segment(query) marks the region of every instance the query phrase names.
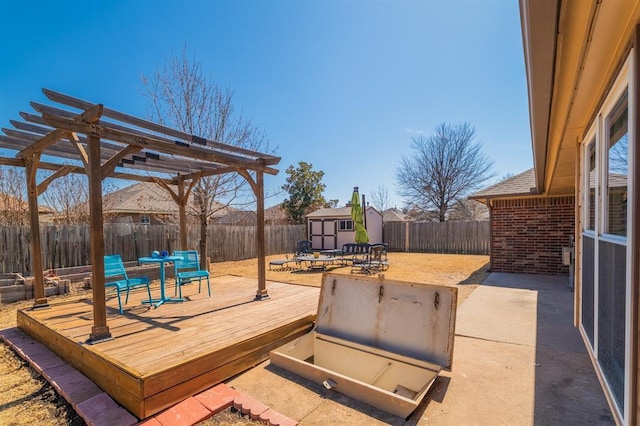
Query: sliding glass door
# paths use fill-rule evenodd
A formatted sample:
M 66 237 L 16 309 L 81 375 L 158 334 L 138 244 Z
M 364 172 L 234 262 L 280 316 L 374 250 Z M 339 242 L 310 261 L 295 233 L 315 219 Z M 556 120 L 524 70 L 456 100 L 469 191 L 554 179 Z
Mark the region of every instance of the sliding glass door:
M 607 388 L 609 394 L 622 418 L 627 418 L 631 380 L 630 319 L 630 276 L 628 255 L 629 189 L 629 95 L 626 66 L 587 135 L 583 149 L 581 195 L 582 199 L 581 220 L 582 227 L 581 292 L 581 329 Z

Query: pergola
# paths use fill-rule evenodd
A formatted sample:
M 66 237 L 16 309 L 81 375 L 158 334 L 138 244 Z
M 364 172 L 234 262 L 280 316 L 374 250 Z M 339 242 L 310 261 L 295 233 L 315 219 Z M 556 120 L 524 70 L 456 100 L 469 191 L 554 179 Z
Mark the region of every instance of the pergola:
M 19 112 L 24 121 L 10 121 L 13 128 L 3 128 L 4 135 L 0 135 L 0 148 L 17 151 L 15 158 L 0 156 L 0 165 L 20 166 L 25 168 L 27 185 L 31 234 L 31 252 L 34 275 L 34 309 L 49 307 L 45 294 L 39 229 L 38 198 L 53 180 L 71 173 L 87 174 L 89 184 L 90 227 L 94 321 L 89 341 L 93 343 L 112 338 L 106 320 L 102 199 L 102 181 L 108 177 L 139 181 L 152 181 L 168 191 L 179 207 L 181 249 L 186 251 L 186 205 L 190 192 L 202 177 L 236 172 L 246 179 L 255 194 L 257 207 L 257 229 L 258 287 L 256 299 L 268 298 L 265 275 L 264 226 L 264 174 L 276 175 L 279 171 L 272 167 L 281 161 L 278 157 L 210 140 L 161 125 L 47 89 L 42 89 L 48 99 L 63 106 L 63 108 L 31 102 L 31 106 L 38 114 Z M 50 175 L 38 183 L 37 174 L 38 169 L 52 171 Z M 67 160 L 76 160 L 78 165 L 62 164 Z M 43 162 L 42 155 L 52 157 L 52 162 Z M 177 187 L 176 192 L 169 185 Z

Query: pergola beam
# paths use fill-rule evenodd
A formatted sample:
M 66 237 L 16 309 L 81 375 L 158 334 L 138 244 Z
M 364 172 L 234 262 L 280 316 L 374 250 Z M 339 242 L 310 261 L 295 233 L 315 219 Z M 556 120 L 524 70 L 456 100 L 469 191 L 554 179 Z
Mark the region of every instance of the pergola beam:
M 18 153 L 17 156 L 23 158 L 31 155 L 34 153 L 39 152 L 46 147 L 57 142 L 57 141 L 66 136 L 68 132 L 60 129 L 56 129 L 46 135 L 36 142 Z M 94 123 L 99 118 L 103 108 L 102 104 L 97 104 L 88 108 L 82 113 L 72 118 L 76 122 Z
M 37 185 L 37 194 L 38 196 L 45 192 L 48 187 L 52 181 L 58 178 L 65 176 L 70 173 L 74 166 L 64 166 L 59 169 L 46 178 L 41 183 Z
M 136 126 L 195 143 L 194 139 L 200 139 L 206 143 L 206 145 L 215 148 L 246 155 L 255 155 L 257 152 L 246 149 L 194 136 L 187 133 L 120 112 L 107 108 L 103 108 L 103 116 Z M 48 89 L 43 89 L 43 93 L 51 100 L 65 105 L 80 109 L 85 109 L 90 107 L 94 104 Z M 265 154 L 260 154 L 266 165 L 273 165 L 279 163 L 281 157 Z
M 135 134 L 116 129 L 104 123 L 94 124 L 77 123 L 71 120 L 56 116 L 43 113 L 43 118 L 52 126 L 70 131 L 93 135 L 112 140 L 124 143 L 152 149 L 178 156 L 185 156 L 185 150 L 189 151 L 191 157 L 197 160 L 226 164 L 245 169 L 260 171 L 274 175 L 278 173 L 278 170 L 262 165 L 260 162 L 242 159 L 238 157 L 192 146 L 186 147 L 182 145 L 174 143 L 172 144 L 157 137 L 150 136 L 146 137 L 139 136 Z
M 213 165 L 208 167 L 202 163 L 196 164 L 197 168 L 193 167 L 194 163 L 179 159 L 171 161 L 163 161 L 163 159 L 156 159 L 154 155 L 143 151 L 145 161 L 136 160 L 134 156 L 125 156 L 116 166 L 148 172 L 155 172 L 164 174 L 172 172 L 178 174 L 186 170 L 192 173 L 198 173 L 210 169 L 215 174 L 220 173 L 216 170 L 221 167 Z M 37 139 L 36 135 L 10 129 L 2 129 L 8 137 L 0 135 L 0 147 L 13 150 L 19 149 L 22 146 L 28 146 L 31 140 Z M 56 156 L 66 158 L 72 160 L 82 161 L 77 149 L 69 142 L 65 139 L 61 139 L 54 145 L 48 147 L 42 151 L 43 154 Z M 103 149 L 101 155 L 103 160 L 107 161 L 127 146 L 125 145 L 117 145 L 103 142 Z M 128 151 L 132 153 L 140 151 L 139 147 Z M 86 145 L 86 138 L 79 137 L 80 141 Z
M 135 153 L 140 151 L 142 149 L 140 147 L 129 145 L 114 155 L 105 162 L 102 166 L 102 174 L 103 178 L 110 176 L 115 170 L 115 168 L 127 155 Z
M 184 174 L 185 170 L 191 173 L 198 173 L 204 171 L 209 172 L 210 175 L 226 173 L 235 169 L 207 161 L 186 160 L 182 158 L 171 157 L 169 161 L 165 161 L 167 156 L 156 153 L 148 153 L 143 148 L 142 152 L 147 157 L 147 162 L 154 164 L 159 163 L 164 172 L 171 170 L 175 172 Z M 48 127 L 37 126 L 33 124 L 11 121 L 14 127 L 30 132 L 28 136 L 23 131 L 21 137 L 33 139 L 38 137 L 30 133 L 45 134 L 52 130 L 47 123 L 42 117 L 24 112 L 19 113 L 25 120 L 29 122 L 43 125 Z M 103 151 L 111 150 L 118 151 L 123 147 L 113 143 L 105 142 L 103 136 L 102 141 Z M 147 134 L 111 123 L 109 125 L 115 129 L 131 132 L 134 134 L 143 136 Z M 66 119 L 73 115 L 64 110 Z M 172 145 L 176 142 L 167 139 L 162 139 Z M 65 143 L 64 137 L 56 146 Z M 15 132 L 15 130 L 7 129 L 2 129 L 6 131 Z M 81 137 L 81 141 L 86 144 L 86 139 Z
M 38 164 L 39 169 L 55 172 L 63 168 L 69 167 L 69 173 L 80 174 L 86 175 L 86 170 L 82 167 L 44 162 L 40 161 Z M 119 173 L 117 172 L 108 177 L 126 180 L 129 180 L 141 182 L 154 182 L 158 177 L 147 176 L 125 173 Z M 25 160 L 12 158 L 0 157 L 0 165 L 4 165 L 20 167 L 25 167 Z M 174 184 L 173 180 L 163 180 L 168 184 Z

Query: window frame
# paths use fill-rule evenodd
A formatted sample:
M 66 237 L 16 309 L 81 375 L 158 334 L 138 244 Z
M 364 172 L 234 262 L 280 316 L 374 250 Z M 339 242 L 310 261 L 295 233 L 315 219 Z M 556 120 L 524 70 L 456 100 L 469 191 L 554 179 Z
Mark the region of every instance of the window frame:
M 355 228 L 353 219 L 338 219 L 338 232 L 351 232 L 355 231 Z M 343 225 L 351 224 L 350 228 L 346 226 L 344 228 Z
M 596 370 L 613 401 L 613 392 L 604 374 L 599 358 L 599 292 L 600 260 L 601 252 L 600 243 L 610 243 L 626 247 L 625 287 L 625 312 L 624 337 L 625 341 L 624 370 L 624 404 L 621 408 L 615 402 L 611 405 L 616 412 L 616 417 L 624 422 L 631 415 L 633 390 L 632 351 L 631 345 L 634 341 L 631 324 L 633 310 L 632 285 L 631 280 L 632 252 L 629 240 L 633 226 L 632 205 L 636 196 L 631 175 L 636 166 L 633 162 L 636 142 L 635 127 L 636 114 L 635 83 L 636 74 L 634 60 L 634 50 L 632 49 L 607 93 L 582 140 L 581 150 L 584 163 L 580 169 L 583 174 L 580 187 L 584 193 L 581 198 L 582 206 L 579 210 L 581 214 L 581 231 L 583 236 L 590 236 L 594 241 L 594 347 L 590 345 L 584 330 L 581 312 L 579 328 L 588 350 L 595 361 Z M 608 233 L 609 195 L 608 186 L 610 117 L 626 92 L 628 115 L 627 131 L 628 135 L 627 191 L 628 199 L 626 208 L 627 220 L 626 237 Z M 589 146 L 595 140 L 596 169 L 595 178 L 595 230 L 589 230 L 589 193 L 590 187 L 589 178 Z

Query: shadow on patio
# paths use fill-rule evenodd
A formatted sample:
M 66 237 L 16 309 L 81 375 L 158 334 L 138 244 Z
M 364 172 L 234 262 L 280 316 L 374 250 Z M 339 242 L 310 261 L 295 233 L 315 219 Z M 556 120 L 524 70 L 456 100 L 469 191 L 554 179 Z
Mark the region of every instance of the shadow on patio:
M 423 414 L 432 423 L 457 422 L 527 424 L 615 424 L 602 390 L 577 328 L 573 327 L 573 301 L 574 293 L 570 291 L 568 277 L 516 274 L 492 273 L 459 308 L 457 321 L 454 362 L 451 383 L 442 404 L 431 403 Z

